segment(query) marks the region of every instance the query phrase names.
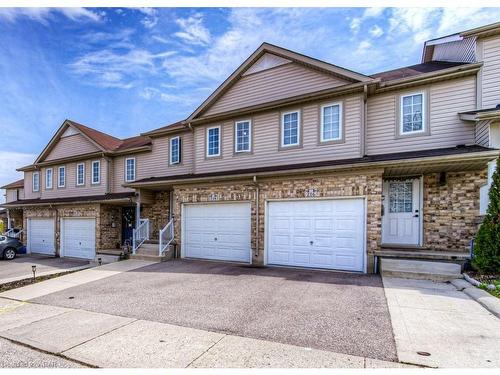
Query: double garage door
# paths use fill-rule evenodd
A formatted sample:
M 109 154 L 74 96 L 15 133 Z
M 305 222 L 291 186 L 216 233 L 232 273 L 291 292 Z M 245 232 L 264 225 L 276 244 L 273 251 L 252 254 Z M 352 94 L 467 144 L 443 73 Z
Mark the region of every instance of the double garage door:
M 364 211 L 364 199 L 346 199 L 271 201 L 267 203 L 266 214 L 266 236 L 265 240 L 266 264 L 277 265 L 357 271 L 364 271 L 364 240 L 365 236 Z M 184 257 L 245 262 L 251 262 L 251 208 L 249 203 L 209 203 L 203 204 L 184 205 L 182 245 Z
M 60 235 L 60 255 L 63 257 L 69 257 L 89 259 L 93 259 L 95 255 L 95 219 L 91 218 L 61 218 L 60 225 L 61 232 Z M 47 255 L 55 255 L 55 220 L 47 218 L 28 218 L 28 252 Z

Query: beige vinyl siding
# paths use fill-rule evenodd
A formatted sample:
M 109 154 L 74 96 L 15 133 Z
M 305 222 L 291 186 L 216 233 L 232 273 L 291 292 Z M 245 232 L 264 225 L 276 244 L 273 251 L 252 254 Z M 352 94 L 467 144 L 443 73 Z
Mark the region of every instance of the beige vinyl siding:
M 490 121 L 481 121 L 476 124 L 475 129 L 475 138 L 476 144 L 487 147 L 489 146 L 489 131 Z
M 195 127 L 196 167 L 196 173 L 200 173 L 278 165 L 283 165 L 303 163 L 326 160 L 355 158 L 360 156 L 360 134 L 362 114 L 362 97 L 358 95 L 344 99 L 344 129 L 345 143 L 330 143 L 319 145 L 320 106 L 329 102 L 323 102 L 288 108 L 285 111 L 299 109 L 301 113 L 301 125 L 302 147 L 279 151 L 280 140 L 281 112 L 276 110 L 242 118 L 237 118 L 219 123 L 208 124 L 204 126 Z M 234 154 L 234 121 L 250 118 L 252 122 L 252 152 L 248 154 Z M 222 156 L 218 158 L 206 158 L 205 133 L 208 127 L 220 125 L 222 130 L 221 147 Z
M 135 157 L 136 161 L 136 180 L 152 177 L 160 177 L 164 176 L 188 174 L 193 172 L 193 132 L 186 132 L 166 137 L 152 138 L 152 151 L 141 153 L 121 156 L 114 158 L 113 173 L 113 192 L 117 192 L 132 191 L 121 186 L 125 182 L 124 173 L 124 160 L 129 157 Z M 172 165 L 169 164 L 169 139 L 178 136 L 181 138 L 181 148 L 182 152 L 180 164 Z
M 482 108 L 490 108 L 494 107 L 500 103 L 500 36 L 495 36 L 495 37 L 483 40 L 483 56 L 482 79 Z
M 76 134 L 66 137 L 60 138 L 58 142 L 44 160 L 52 160 L 74 156 L 79 155 L 100 151 L 99 149 L 82 135 L 80 134 Z
M 63 164 L 66 168 L 66 183 L 64 188 L 58 188 L 58 167 L 63 165 L 56 165 L 52 166 L 53 172 L 53 188 L 48 190 L 45 187 L 45 168 L 41 168 L 41 181 L 42 199 L 47 199 L 67 197 L 85 196 L 94 195 L 102 195 L 106 193 L 107 169 L 106 165 L 107 161 L 103 158 L 96 158 L 83 161 Z M 100 184 L 91 184 L 91 163 L 96 160 L 100 160 Z M 85 165 L 85 184 L 82 186 L 76 186 L 76 165 L 83 162 Z
M 227 92 L 206 111 L 204 115 L 210 115 L 259 104 L 329 88 L 341 86 L 350 83 L 346 81 L 328 74 L 317 71 L 307 68 L 295 63 L 288 63 L 277 67 L 265 70 L 246 76 L 241 77 Z
M 368 98 L 366 149 L 367 154 L 380 154 L 438 148 L 454 147 L 459 144 L 475 144 L 475 132 L 473 123 L 460 120 L 457 113 L 475 109 L 475 77 L 467 77 L 416 88 L 412 88 L 405 91 L 385 93 L 373 96 Z M 417 92 L 426 90 L 430 96 L 429 100 L 430 106 L 428 119 L 430 119 L 430 134 L 417 136 L 396 137 L 396 127 L 400 125 L 397 116 L 397 108 L 400 104 L 398 99 L 400 94 Z
M 20 199 L 24 199 L 24 189 L 6 189 L 6 193 L 5 195 L 6 199 L 6 203 L 12 202 L 17 200 Z
M 27 171 L 29 172 L 24 172 L 24 189 L 25 199 L 35 199 L 40 197 L 41 195 L 41 191 L 42 187 L 41 182 L 41 172 L 40 175 L 40 188 L 38 192 L 33 192 L 33 184 L 32 180 L 33 172 L 31 171 Z

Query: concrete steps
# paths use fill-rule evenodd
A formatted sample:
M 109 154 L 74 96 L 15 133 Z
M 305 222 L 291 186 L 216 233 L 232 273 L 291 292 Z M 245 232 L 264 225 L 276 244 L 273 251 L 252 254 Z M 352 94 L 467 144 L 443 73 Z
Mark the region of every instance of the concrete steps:
M 130 254 L 130 259 L 142 260 L 156 262 L 163 262 L 172 259 L 173 255 L 173 251 L 169 250 L 164 253 L 161 257 L 158 254 L 159 249 L 158 244 L 150 243 L 143 243 L 136 252 L 136 254 Z
M 461 273 L 461 266 L 458 264 L 432 261 L 382 258 L 380 261 L 380 269 L 382 276 L 412 279 L 420 279 L 444 282 L 463 277 Z

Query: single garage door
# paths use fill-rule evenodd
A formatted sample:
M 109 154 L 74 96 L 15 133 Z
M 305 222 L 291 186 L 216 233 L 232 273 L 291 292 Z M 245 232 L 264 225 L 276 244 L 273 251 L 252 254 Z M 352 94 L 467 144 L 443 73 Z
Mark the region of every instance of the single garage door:
M 184 206 L 183 213 L 184 218 L 183 222 L 182 249 L 183 257 L 243 262 L 250 262 L 251 250 L 251 207 L 249 203 L 208 203 L 206 204 L 189 204 Z
M 28 235 L 27 248 L 28 252 L 49 255 L 55 255 L 54 234 L 54 219 L 48 218 L 28 218 L 27 227 L 28 225 Z
M 273 201 L 268 203 L 267 223 L 267 263 L 274 265 L 283 265 L 303 267 L 334 269 L 353 271 L 364 271 L 364 199 L 333 199 L 328 200 Z
M 61 218 L 61 256 L 89 259 L 93 259 L 95 256 L 95 219 L 91 218 Z

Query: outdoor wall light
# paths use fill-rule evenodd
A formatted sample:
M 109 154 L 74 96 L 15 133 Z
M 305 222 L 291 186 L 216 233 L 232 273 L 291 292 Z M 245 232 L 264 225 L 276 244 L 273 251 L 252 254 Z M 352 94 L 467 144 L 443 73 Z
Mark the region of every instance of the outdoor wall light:
M 98 265 L 101 266 L 102 264 L 102 259 L 100 256 L 98 259 Z
M 35 282 L 36 272 L 36 265 L 32 265 L 33 280 L 33 284 Z

